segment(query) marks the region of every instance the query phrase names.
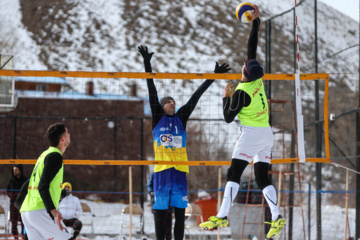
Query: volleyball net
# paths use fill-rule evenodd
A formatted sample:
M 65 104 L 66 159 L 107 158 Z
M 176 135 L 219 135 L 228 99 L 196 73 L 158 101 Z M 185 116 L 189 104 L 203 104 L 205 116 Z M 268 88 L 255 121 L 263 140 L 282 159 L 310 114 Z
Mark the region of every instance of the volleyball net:
M 164 162 L 151 161 L 153 155 L 150 124 L 151 117 L 145 78 L 154 78 L 159 97 L 170 95 L 175 99 L 177 108 L 184 105 L 204 79 L 217 79 L 203 95 L 191 116 L 187 130 L 189 135 L 187 151 L 191 162 L 180 162 L 176 164 L 193 165 L 228 165 L 233 147 L 239 132 L 239 123 L 236 119 L 232 124 L 226 124 L 222 119 L 222 95 L 224 87 L 228 81 L 236 81 L 241 78 L 241 74 L 165 73 L 80 72 L 0 70 L 1 79 L 13 82 L 16 90 L 12 92 L 19 99 L 13 111 L 7 112 L 1 116 L 3 137 L 1 141 L 4 147 L 0 154 L 2 164 L 18 163 L 33 164 L 42 148 L 47 146 L 43 138 L 44 130 L 49 123 L 56 121 L 65 121 L 74 139 L 64 164 L 91 165 L 128 165 L 130 160 L 132 165 L 142 165 L 165 164 Z M 304 118 L 304 142 L 298 144 L 297 122 L 294 86 L 295 74 L 265 74 L 263 78 L 268 97 L 270 121 L 275 137 L 272 159 L 273 164 L 299 162 L 298 153 L 298 145 L 305 144 L 306 154 L 306 162 L 322 162 L 327 164 L 330 160 L 328 134 L 328 96 L 329 74 L 301 74 L 302 94 L 301 104 Z M 320 81 L 320 102 L 319 107 L 321 126 L 323 130 L 322 142 L 325 154 L 320 158 L 316 156 L 316 127 L 319 121 L 315 119 L 316 106 L 313 89 L 314 81 Z M 88 144 L 92 145 L 92 149 L 83 150 Z M 81 147 L 78 143 L 81 138 Z

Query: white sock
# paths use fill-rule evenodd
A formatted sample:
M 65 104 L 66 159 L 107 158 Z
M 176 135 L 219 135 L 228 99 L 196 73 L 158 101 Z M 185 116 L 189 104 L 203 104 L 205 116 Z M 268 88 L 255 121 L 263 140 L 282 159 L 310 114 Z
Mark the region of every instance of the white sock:
M 218 218 L 223 218 L 227 216 L 232 202 L 235 198 L 238 192 L 239 188 L 239 184 L 235 182 L 229 181 L 228 181 L 225 188 L 224 195 L 220 209 L 217 215 Z
M 279 214 L 279 210 L 278 206 L 277 197 L 276 191 L 273 185 L 269 185 L 262 190 L 264 196 L 270 208 L 272 216 L 272 221 L 274 221 L 278 218 Z

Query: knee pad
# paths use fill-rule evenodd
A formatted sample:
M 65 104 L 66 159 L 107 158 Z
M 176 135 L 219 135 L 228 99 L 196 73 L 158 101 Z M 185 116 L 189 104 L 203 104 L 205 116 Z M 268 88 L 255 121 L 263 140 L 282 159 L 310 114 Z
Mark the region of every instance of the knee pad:
M 244 170 L 248 165 L 248 162 L 244 160 L 236 159 L 232 159 L 231 165 L 228 170 L 226 180 L 229 181 L 235 182 L 239 184 L 241 176 Z
M 262 162 L 259 162 L 254 164 L 255 177 L 256 183 L 261 190 L 270 185 L 271 185 L 271 182 L 269 178 L 268 173 L 269 166 L 270 164 Z

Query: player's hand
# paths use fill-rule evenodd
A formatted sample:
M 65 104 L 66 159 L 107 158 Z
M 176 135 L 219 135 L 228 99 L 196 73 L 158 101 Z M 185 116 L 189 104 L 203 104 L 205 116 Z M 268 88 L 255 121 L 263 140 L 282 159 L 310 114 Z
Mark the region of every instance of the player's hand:
M 51 214 L 52 214 L 56 223 L 61 231 L 65 229 L 63 225 L 62 226 L 62 222 L 63 218 L 61 213 L 55 209 L 53 209 L 52 211 L 51 209 Z
M 259 17 L 260 17 L 259 9 L 257 5 L 255 4 L 253 4 L 254 8 L 254 10 L 252 10 L 252 19 L 254 20 Z
M 144 62 L 150 62 L 151 59 L 153 54 L 155 53 L 153 52 L 149 53 L 148 50 L 149 49 L 145 46 L 140 45 L 139 47 L 138 45 L 138 51 L 142 56 L 144 60 Z
M 231 82 L 227 84 L 224 90 L 224 97 L 232 97 L 233 94 L 235 89 L 234 86 L 235 85 Z
M 216 62 L 214 73 L 227 73 L 232 69 L 228 66 L 230 65 L 226 63 L 223 63 L 223 64 L 219 66 L 218 62 Z

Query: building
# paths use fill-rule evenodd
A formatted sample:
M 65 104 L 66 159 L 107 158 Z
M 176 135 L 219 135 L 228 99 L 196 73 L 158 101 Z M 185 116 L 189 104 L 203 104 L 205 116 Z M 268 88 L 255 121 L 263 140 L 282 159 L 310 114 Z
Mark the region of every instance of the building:
M 149 120 L 145 120 L 144 107 L 144 99 L 136 96 L 104 94 L 94 94 L 94 82 L 87 82 L 83 93 L 72 90 L 64 78 L 15 77 L 15 86 L 18 97 L 17 107 L 12 111 L 2 113 L 0 129 L 3 133 L 0 138 L 0 159 L 37 159 L 40 153 L 49 146 L 45 136 L 46 128 L 51 124 L 57 122 L 64 122 L 68 128 L 71 135 L 72 144 L 64 154 L 64 159 L 83 160 L 140 160 L 146 158 L 147 142 L 151 137 L 151 131 L 147 135 L 145 132 L 147 121 L 151 124 Z M 81 190 L 123 191 L 127 189 L 128 166 L 100 166 L 66 165 L 65 170 L 65 176 L 74 183 L 76 188 Z M 140 172 L 140 166 L 133 168 L 134 176 Z M 130 92 L 136 95 L 136 86 L 132 86 Z M 136 178 L 133 186 L 139 186 L 140 179 Z M 29 166 L 27 174 L 31 170 L 32 166 Z M 120 181 L 123 177 L 127 181 Z M 77 187 L 78 183 L 82 187 Z

